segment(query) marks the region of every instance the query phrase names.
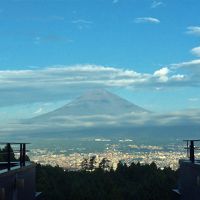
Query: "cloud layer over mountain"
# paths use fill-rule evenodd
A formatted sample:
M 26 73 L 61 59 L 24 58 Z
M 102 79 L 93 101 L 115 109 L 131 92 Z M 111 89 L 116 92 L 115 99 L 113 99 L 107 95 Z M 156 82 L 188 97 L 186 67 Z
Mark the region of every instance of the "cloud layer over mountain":
M 0 99 L 0 106 L 29 103 L 41 101 L 66 100 L 66 97 L 72 96 L 72 99 L 76 93 L 76 95 L 85 90 L 99 88 L 107 89 L 110 88 L 120 88 L 149 89 L 153 89 L 171 87 L 192 87 L 200 85 L 200 60 L 194 60 L 190 61 L 171 65 L 163 67 L 151 73 L 141 73 L 122 68 L 108 67 L 105 66 L 91 65 L 59 66 L 49 67 L 41 69 L 40 68 L 25 70 L 6 70 L 0 71 L 0 91 L 3 98 Z
M 172 130 L 176 132 L 177 127 L 188 127 L 192 126 L 193 128 L 200 127 L 200 110 L 190 110 L 161 114 L 150 112 L 144 109 L 124 100 L 117 96 L 103 90 L 98 90 L 82 96 L 62 107 L 56 110 L 31 119 L 21 121 L 17 121 L 1 126 L 0 135 L 11 135 L 15 134 L 18 136 L 25 134 L 27 137 L 33 134 L 40 137 L 44 136 L 53 137 L 60 137 L 60 135 L 73 136 L 74 132 L 84 136 L 84 133 L 88 131 L 93 134 L 95 134 L 97 130 L 102 132 L 103 131 L 107 132 L 112 135 L 121 130 L 130 133 L 136 128 L 141 128 L 148 132 L 150 126 L 155 132 L 161 128 L 166 131 L 171 127 L 176 127 Z

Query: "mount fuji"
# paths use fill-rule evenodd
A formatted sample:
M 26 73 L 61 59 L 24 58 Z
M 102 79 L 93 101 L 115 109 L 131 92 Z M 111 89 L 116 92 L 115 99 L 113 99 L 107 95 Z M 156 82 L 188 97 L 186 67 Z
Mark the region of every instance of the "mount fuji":
M 20 134 L 25 135 L 29 134 L 33 136 L 58 138 L 61 137 L 73 137 L 92 136 L 96 135 L 103 136 L 112 136 L 117 134 L 124 135 L 136 135 L 134 134 L 158 137 L 165 135 L 168 139 L 169 134 L 175 136 L 179 135 L 179 136 L 183 137 L 183 135 L 188 136 L 188 132 L 194 135 L 199 134 L 200 126 L 200 110 L 176 111 L 169 113 L 157 113 L 151 112 L 124 99 L 112 93 L 105 90 L 94 90 L 86 93 L 60 108 L 44 114 L 25 120 L 14 126 L 16 134 Z
M 101 89 L 97 90 L 90 91 L 77 98 L 71 102 L 67 104 L 62 107 L 50 112 L 38 116 L 31 119 L 32 122 L 36 122 L 36 121 L 40 122 L 45 121 L 52 119 L 71 116 L 71 117 L 96 116 L 104 115 L 115 116 L 119 116 L 124 114 L 149 113 L 149 111 L 130 102 L 112 93 L 105 90 L 99 90 Z

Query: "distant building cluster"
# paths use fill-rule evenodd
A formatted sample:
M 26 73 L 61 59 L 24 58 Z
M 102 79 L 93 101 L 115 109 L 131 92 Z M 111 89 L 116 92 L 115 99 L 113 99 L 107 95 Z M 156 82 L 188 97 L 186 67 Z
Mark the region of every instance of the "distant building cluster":
M 57 154 L 52 152 L 48 150 L 44 150 L 36 149 L 32 150 L 33 153 L 32 158 L 33 161 L 40 163 L 44 165 L 51 164 L 49 165 L 55 166 L 57 165 L 64 168 L 64 169 L 71 170 L 77 170 L 81 169 L 83 160 L 87 158 L 88 160 L 91 156 L 95 156 L 95 166 L 98 167 L 103 158 L 105 158 L 110 161 L 110 165 L 115 169 L 120 160 L 121 161 L 127 163 L 127 165 L 129 165 L 133 162 L 139 162 L 143 164 L 148 163 L 148 164 L 154 162 L 156 163 L 158 167 L 162 168 L 167 167 L 171 167 L 172 169 L 176 169 L 178 168 L 178 164 L 177 160 L 178 160 L 185 157 L 185 153 L 183 152 L 171 151 L 164 151 L 158 148 L 154 147 L 153 146 L 153 151 L 147 151 L 149 152 L 141 151 L 140 151 L 132 153 L 125 153 L 115 150 L 108 150 L 104 152 L 98 153 L 72 153 L 68 155 L 64 153 Z

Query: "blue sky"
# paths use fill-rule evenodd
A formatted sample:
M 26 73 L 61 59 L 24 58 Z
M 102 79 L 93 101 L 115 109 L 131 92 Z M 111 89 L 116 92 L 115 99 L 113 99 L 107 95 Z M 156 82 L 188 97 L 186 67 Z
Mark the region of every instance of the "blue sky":
M 121 67 L 133 68 L 142 72 L 151 72 L 159 67 L 159 66 L 178 62 L 193 58 L 188 51 L 196 45 L 198 40 L 185 34 L 187 26 L 194 26 L 199 24 L 198 15 L 199 1 L 165 1 L 167 2 L 144 0 L 121 0 L 117 1 L 107 0 L 91 0 L 77 1 L 67 0 L 63 1 L 57 0 L 10 0 L 1 2 L 1 11 L 0 15 L 1 29 L 1 58 L 0 63 L 3 69 L 25 68 L 29 66 L 48 66 L 61 64 L 66 65 L 88 63 Z M 142 23 L 134 23 L 137 18 L 144 18 L 146 17 L 158 19 L 161 23 L 146 22 Z M 151 7 L 156 5 L 157 2 L 157 7 Z
M 148 109 L 159 112 L 166 112 L 184 109 L 199 108 L 200 98 L 200 92 L 199 88 L 200 82 L 200 21 L 199 14 L 200 0 L 165 0 L 161 1 L 149 0 L 20 0 L 2 0 L 0 4 L 0 22 L 1 26 L 0 33 L 0 90 L 1 94 L 0 107 L 1 118 L 24 118 L 46 112 L 62 105 L 87 90 L 98 88 L 108 89 L 133 102 Z

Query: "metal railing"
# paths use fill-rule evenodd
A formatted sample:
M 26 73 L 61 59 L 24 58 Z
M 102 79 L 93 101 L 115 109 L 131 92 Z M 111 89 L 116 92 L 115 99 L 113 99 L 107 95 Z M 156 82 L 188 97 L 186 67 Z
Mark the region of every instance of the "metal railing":
M 194 144 L 194 142 L 200 142 L 200 140 L 198 139 L 194 140 L 183 140 L 185 143 L 186 141 L 187 147 L 184 148 L 187 150 L 187 156 L 193 164 L 195 161 L 195 150 L 200 150 L 200 147 L 196 147 Z
M 26 148 L 26 145 L 31 143 L 0 143 L 0 145 L 5 145 L 4 150 L 4 152 L 3 153 L 1 148 L 0 156 L 1 155 L 5 155 L 6 159 L 4 159 L 4 162 L 0 162 L 0 166 L 2 164 L 6 166 L 7 170 L 9 171 L 14 164 L 14 166 L 19 165 L 21 167 L 25 166 L 26 160 L 26 153 L 29 152 Z M 17 153 L 19 154 L 19 159 L 14 161 L 14 162 L 11 160 L 12 156 L 10 155 L 14 154 L 14 156 L 16 152 Z M 19 148 L 17 149 L 12 149 L 11 145 L 12 146 L 18 146 L 19 144 Z

